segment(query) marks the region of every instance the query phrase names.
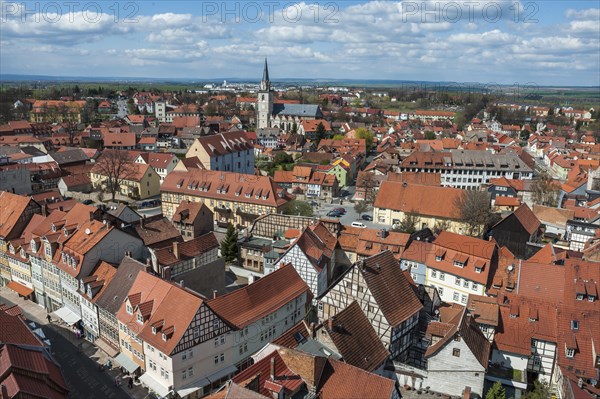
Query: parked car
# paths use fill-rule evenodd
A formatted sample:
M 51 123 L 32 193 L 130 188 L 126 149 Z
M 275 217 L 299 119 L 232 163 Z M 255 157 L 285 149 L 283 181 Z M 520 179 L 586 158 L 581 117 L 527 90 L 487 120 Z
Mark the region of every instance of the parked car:
M 345 190 L 343 190 L 340 192 L 340 196 L 343 197 L 348 196 L 350 194 L 349 191 Z
M 95 202 L 94 201 L 90 199 L 85 199 L 87 200 L 82 201 L 82 204 L 87 205 L 91 205 Z
M 368 227 L 364 224 L 360 222 L 359 222 L 356 221 L 351 223 L 351 226 L 361 228 L 365 228 Z
M 346 209 L 345 208 L 339 207 L 340 208 L 335 208 L 334 211 L 339 213 L 344 214 L 346 213 Z
M 140 207 L 142 208 L 146 208 L 151 206 L 151 202 L 147 201 L 145 201 L 141 203 Z
M 343 215 L 339 212 L 337 212 L 334 210 L 335 211 L 331 211 L 327 213 L 327 216 L 332 217 L 339 217 Z
M 369 221 L 373 221 L 373 217 L 369 215 L 362 215 L 361 218 L 362 220 Z
M 318 202 L 313 200 L 308 202 L 309 205 L 314 207 L 317 206 L 318 206 Z

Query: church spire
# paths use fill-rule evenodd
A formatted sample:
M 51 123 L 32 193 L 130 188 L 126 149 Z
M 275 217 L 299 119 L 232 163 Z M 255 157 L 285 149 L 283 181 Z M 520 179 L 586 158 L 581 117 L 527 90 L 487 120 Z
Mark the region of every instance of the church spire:
M 265 58 L 264 68 L 262 81 L 265 82 L 269 82 L 269 76 L 268 67 L 267 58 Z

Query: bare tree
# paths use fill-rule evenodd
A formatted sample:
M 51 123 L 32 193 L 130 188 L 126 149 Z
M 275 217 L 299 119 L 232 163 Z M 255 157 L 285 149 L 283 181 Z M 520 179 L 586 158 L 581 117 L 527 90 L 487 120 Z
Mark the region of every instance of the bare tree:
M 534 181 L 532 189 L 533 189 L 532 199 L 535 204 L 547 206 L 552 207 L 557 207 L 560 191 L 560 185 L 554 181 L 548 173 L 544 171 L 539 177 L 539 178 Z
M 403 219 L 393 231 L 411 234 L 417 231 L 417 227 L 420 219 L 416 211 L 405 212 Z
M 454 204 L 467 228 L 466 234 L 470 236 L 479 237 L 484 233 L 484 229 L 492 218 L 493 214 L 490 209 L 490 195 L 487 191 L 466 190 L 458 197 L 457 197 Z
M 130 155 L 126 151 L 110 150 L 106 150 L 98 160 L 91 173 L 94 173 L 100 175 L 104 178 L 103 185 L 104 190 L 110 193 L 113 203 L 115 200 L 115 196 L 124 180 L 132 179 L 136 171 L 136 168 Z
M 356 189 L 364 190 L 365 194 L 364 198 L 364 202 L 370 206 L 374 204 L 377 194 L 378 183 L 375 178 L 374 174 L 371 172 L 361 172 L 357 179 L 356 185 Z
M 360 218 L 364 212 L 365 213 L 369 211 L 370 205 L 368 202 L 364 201 L 356 201 L 356 204 L 354 205 L 354 209 L 357 213 L 359 217 Z

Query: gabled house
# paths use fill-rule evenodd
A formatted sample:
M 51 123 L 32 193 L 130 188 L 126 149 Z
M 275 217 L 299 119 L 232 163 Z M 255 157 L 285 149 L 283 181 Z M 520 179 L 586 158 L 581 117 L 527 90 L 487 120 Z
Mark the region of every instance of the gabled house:
M 495 242 L 460 235 L 446 231 L 444 231 L 430 244 L 415 240 L 411 244 L 402 254 L 403 269 L 409 269 L 411 274 L 424 275 L 424 285 L 435 287 L 440 297 L 444 302 L 466 304 L 469 296 L 473 294 L 484 295 L 489 282 L 497 265 L 497 248 Z
M 91 342 L 93 342 L 100 336 L 100 332 L 98 310 L 96 303 L 101 297 L 116 273 L 116 268 L 112 265 L 104 261 L 100 261 L 96 268 L 87 277 L 79 279 L 79 288 L 77 292 L 80 296 L 81 312 L 85 338 Z
M 206 169 L 214 171 L 223 171 L 240 173 L 245 174 L 254 174 L 254 152 L 252 143 L 248 139 L 246 132 L 242 131 L 236 131 L 197 138 L 188 150 L 185 158 L 198 157 Z
M 530 253 L 527 243 L 531 242 L 536 243 L 541 239 L 542 233 L 542 228 L 540 220 L 534 214 L 527 204 L 523 204 L 512 213 L 505 217 L 493 226 L 488 234 L 489 236 L 494 238 L 498 245 L 507 247 L 513 254 L 522 259 L 529 257 Z
M 143 164 L 147 164 L 151 166 L 153 170 L 157 173 L 160 178 L 160 184 L 162 184 L 167 174 L 171 172 L 178 165 L 179 159 L 175 154 L 169 153 L 149 153 L 145 152 L 140 154 L 134 161 L 136 163 Z
M 301 277 L 306 282 L 315 298 L 324 294 L 331 280 L 333 272 L 333 267 L 335 263 L 335 247 L 337 240 L 334 235 L 321 225 L 322 228 L 314 229 L 310 227 L 305 228 L 297 239 L 289 247 L 274 264 L 273 267 L 276 270 L 287 264 L 291 263 Z M 270 273 L 272 270 L 265 268 L 265 273 Z
M 202 203 L 186 200 L 181 202 L 175 211 L 172 218 L 172 222 L 183 238 L 187 241 L 200 236 L 213 230 L 213 214 L 207 206 Z
M 366 371 L 330 357 L 314 355 L 293 349 L 281 348 L 273 352 L 232 378 L 232 382 L 266 397 L 316 397 L 326 399 L 345 399 L 353 397 L 367 399 L 399 399 L 400 395 L 395 385 L 395 381 Z M 243 396 L 248 399 L 253 396 Z
M 244 369 L 252 363 L 251 356 L 269 342 L 279 337 L 305 318 L 311 305 L 312 295 L 308 287 L 291 265 L 286 265 L 278 270 L 246 286 L 234 291 L 207 301 L 208 307 L 231 327 L 231 333 L 227 337 L 221 336 L 215 340 L 215 346 L 223 346 L 228 364 Z
M 318 319 L 322 322 L 334 316 L 354 301 L 358 302 L 362 310 L 372 323 L 381 341 L 390 353 L 392 359 L 401 361 L 407 358 L 411 344 L 414 331 L 418 324 L 420 311 L 423 307 L 414 288 L 405 274 L 401 271 L 399 263 L 390 251 L 385 251 L 356 263 L 337 279 L 318 300 L 317 313 Z
M 427 363 L 427 378 L 424 384 L 431 387 L 434 391 L 454 396 L 462 396 L 468 386 L 472 394 L 482 397 L 484 393 L 484 378 L 488 367 L 491 345 L 467 312 L 467 308 L 463 308 L 456 318 L 445 323 L 434 321 L 429 324 L 428 330 L 432 344 L 426 349 L 425 356 Z

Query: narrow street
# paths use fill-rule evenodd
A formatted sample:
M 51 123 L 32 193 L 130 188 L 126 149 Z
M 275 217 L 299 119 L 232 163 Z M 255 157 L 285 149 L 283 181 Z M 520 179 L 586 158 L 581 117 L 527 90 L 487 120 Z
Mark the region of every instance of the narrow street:
M 77 340 L 72 333 L 57 325 L 47 323 L 45 310 L 30 301 L 26 301 L 20 298 L 13 292 L 3 286 L 0 290 L 0 303 L 11 305 L 15 304 L 19 305 L 28 321 L 32 321 L 39 325 L 47 338 L 51 343 L 51 351 L 55 359 L 60 365 L 72 398 L 99 399 L 129 399 L 133 397 L 126 393 L 123 389 L 116 386 L 114 378 L 107 371 L 99 371 L 97 361 L 98 357 L 93 356 L 95 349 L 93 345 L 83 340 Z M 82 343 L 82 352 L 77 348 L 78 343 Z M 127 389 L 125 381 L 124 389 Z

